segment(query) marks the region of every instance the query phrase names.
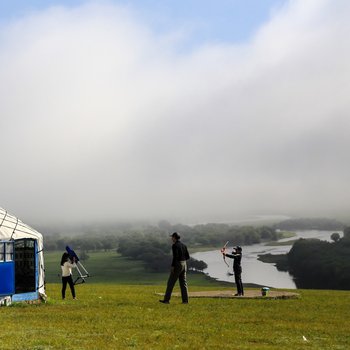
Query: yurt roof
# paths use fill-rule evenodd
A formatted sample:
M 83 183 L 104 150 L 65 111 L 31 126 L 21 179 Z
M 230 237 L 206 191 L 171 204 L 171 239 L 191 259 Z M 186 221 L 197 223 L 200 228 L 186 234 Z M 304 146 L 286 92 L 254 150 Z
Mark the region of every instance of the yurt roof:
M 0 240 L 9 240 L 14 239 L 12 240 L 27 238 L 37 239 L 42 241 L 42 235 L 34 229 L 24 223 L 16 217 L 8 212 L 8 211 L 0 207 Z

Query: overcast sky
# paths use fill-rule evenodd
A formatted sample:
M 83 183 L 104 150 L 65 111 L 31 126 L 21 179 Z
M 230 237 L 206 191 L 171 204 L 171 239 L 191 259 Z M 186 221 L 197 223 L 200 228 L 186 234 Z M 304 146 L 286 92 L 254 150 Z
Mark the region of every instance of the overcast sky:
M 233 220 L 246 215 L 275 214 L 306 216 L 332 216 L 345 214 L 349 208 L 350 90 L 350 2 L 346 0 L 317 0 L 263 1 L 222 1 L 218 2 L 206 1 L 148 1 L 141 6 L 139 1 L 90 2 L 81 1 L 11 1 L 12 6 L 1 5 L 0 28 L 0 165 L 0 206 L 31 222 L 141 219 L 179 221 L 186 223 Z

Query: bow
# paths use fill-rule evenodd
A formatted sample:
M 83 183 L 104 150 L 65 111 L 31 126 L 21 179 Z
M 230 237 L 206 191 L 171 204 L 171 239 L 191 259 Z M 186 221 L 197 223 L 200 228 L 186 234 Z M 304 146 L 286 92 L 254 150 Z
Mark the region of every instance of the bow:
M 228 268 L 229 266 L 229 265 L 226 261 L 225 255 L 226 251 L 227 247 L 226 249 L 228 243 L 230 242 L 228 241 L 227 241 L 221 250 L 220 250 L 223 255 L 223 258 L 224 262 L 227 266 Z

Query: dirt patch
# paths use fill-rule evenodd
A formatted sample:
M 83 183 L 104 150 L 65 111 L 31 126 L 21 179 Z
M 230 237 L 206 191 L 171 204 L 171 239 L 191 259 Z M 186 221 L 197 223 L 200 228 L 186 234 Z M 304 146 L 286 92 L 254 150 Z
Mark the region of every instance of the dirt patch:
M 301 296 L 297 293 L 279 290 L 269 290 L 266 296 L 262 296 L 261 290 L 246 290 L 244 296 L 234 296 L 235 293 L 232 292 L 232 290 L 224 290 L 220 291 L 209 291 L 189 292 L 189 298 L 215 298 L 250 299 L 295 299 Z M 182 293 L 176 293 L 171 294 L 176 297 L 180 297 Z M 157 293 L 157 295 L 165 295 L 162 293 Z

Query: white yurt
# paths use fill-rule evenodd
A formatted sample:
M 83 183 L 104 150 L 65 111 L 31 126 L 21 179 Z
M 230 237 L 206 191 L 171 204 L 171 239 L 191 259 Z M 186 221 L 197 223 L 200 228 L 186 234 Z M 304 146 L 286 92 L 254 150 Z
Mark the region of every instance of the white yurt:
M 45 278 L 43 248 L 43 235 L 22 222 L 16 217 L 12 215 L 0 207 L 0 300 L 7 300 L 11 302 L 37 300 L 46 298 L 44 276 Z

